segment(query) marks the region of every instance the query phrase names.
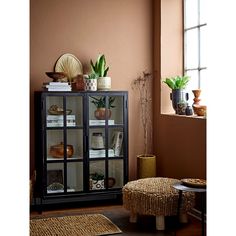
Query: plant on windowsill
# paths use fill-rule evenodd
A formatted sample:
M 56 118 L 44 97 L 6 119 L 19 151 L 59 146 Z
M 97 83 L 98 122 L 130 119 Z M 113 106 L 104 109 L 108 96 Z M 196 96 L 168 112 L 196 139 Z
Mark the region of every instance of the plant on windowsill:
M 99 120 L 104 120 L 107 116 L 108 120 L 111 116 L 111 108 L 112 108 L 116 107 L 112 104 L 115 102 L 115 97 L 109 97 L 108 100 L 108 106 L 106 110 L 106 97 L 104 96 L 101 97 L 91 97 L 92 99 L 91 103 L 93 103 L 96 107 L 97 108 L 94 113 L 95 117 Z
M 147 72 L 143 72 L 142 76 L 139 76 L 137 79 L 133 80 L 131 86 L 133 90 L 138 90 L 140 108 L 141 112 L 141 123 L 143 128 L 143 132 L 144 138 L 143 136 L 144 144 L 144 153 L 140 155 L 137 155 L 137 170 L 138 174 L 137 177 L 139 178 L 154 177 L 156 176 L 156 159 L 155 155 L 151 154 L 150 154 L 152 150 L 152 91 L 152 74 Z M 143 170 L 145 169 L 146 171 Z
M 185 76 L 178 76 L 167 78 L 166 77 L 163 81 L 172 91 L 171 95 L 170 93 L 170 98 L 172 101 L 172 106 L 174 109 L 176 114 L 178 114 L 178 103 L 183 102 L 187 103 L 188 99 L 189 99 L 189 95 L 185 90 L 186 87 L 190 79 L 191 78 L 187 75 L 183 75 Z
M 110 90 L 111 88 L 111 78 L 107 76 L 107 75 L 109 68 L 110 67 L 106 67 L 106 61 L 104 53 L 103 55 L 99 54 L 97 59 L 95 63 L 95 65 L 91 59 L 90 62 L 92 72 L 96 74 L 98 78 L 97 82 L 97 86 L 98 90 Z

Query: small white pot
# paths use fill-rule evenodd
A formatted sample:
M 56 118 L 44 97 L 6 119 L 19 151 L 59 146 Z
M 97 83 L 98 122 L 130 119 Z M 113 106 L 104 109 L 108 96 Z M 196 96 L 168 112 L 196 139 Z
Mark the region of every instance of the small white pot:
M 84 79 L 85 89 L 87 91 L 96 91 L 97 89 L 97 79 Z
M 110 90 L 111 88 L 111 77 L 99 77 L 97 80 L 97 89 L 100 90 L 104 90 L 102 91 L 106 90 Z

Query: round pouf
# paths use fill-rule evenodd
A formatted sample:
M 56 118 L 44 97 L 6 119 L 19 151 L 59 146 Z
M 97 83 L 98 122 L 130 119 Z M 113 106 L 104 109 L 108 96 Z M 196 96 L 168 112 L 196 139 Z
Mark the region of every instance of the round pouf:
M 167 216 L 177 215 L 178 201 L 179 194 L 178 190 L 173 188 L 173 184 L 181 181 L 177 179 L 158 177 L 152 178 L 146 178 L 128 182 L 122 189 L 123 195 L 123 207 L 130 211 L 130 222 L 136 222 L 137 218 L 137 214 L 144 215 L 152 215 L 156 216 L 156 228 L 159 230 L 164 230 L 165 226 L 164 217 Z M 180 213 L 182 216 L 182 218 L 186 218 L 186 213 L 194 206 L 195 202 L 195 194 L 191 192 L 183 192 Z

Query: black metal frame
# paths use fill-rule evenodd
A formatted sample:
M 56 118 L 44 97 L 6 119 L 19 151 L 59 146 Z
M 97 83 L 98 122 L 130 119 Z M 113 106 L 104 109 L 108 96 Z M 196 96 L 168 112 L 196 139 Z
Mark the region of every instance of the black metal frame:
M 102 190 L 89 191 L 89 111 L 89 96 L 106 96 L 106 106 L 108 106 L 108 96 L 123 96 L 123 124 L 119 125 L 114 125 L 111 127 L 122 127 L 124 132 L 123 143 L 123 157 L 112 158 L 112 160 L 119 159 L 123 159 L 123 184 L 127 183 L 128 179 L 128 91 L 107 91 L 85 92 L 86 91 L 78 92 L 53 92 L 39 91 L 35 93 L 35 154 L 37 177 L 36 177 L 38 196 L 40 200 L 39 204 L 41 208 L 44 205 L 70 202 L 73 201 L 77 202 L 104 199 L 114 199 L 115 196 L 119 197 L 122 193 L 122 188 L 108 189 L 107 178 L 105 180 L 105 184 L 106 188 Z M 48 194 L 46 189 L 47 175 L 47 131 L 51 129 L 54 130 L 62 130 L 64 143 L 67 144 L 67 129 L 83 129 L 83 148 L 84 158 L 81 160 L 77 160 L 74 162 L 83 162 L 83 191 L 71 192 L 67 192 L 67 163 L 75 160 L 67 160 L 64 156 L 63 160 L 54 160 L 49 162 L 63 163 L 64 169 L 64 193 L 58 193 Z M 63 110 L 66 111 L 66 99 L 70 96 L 81 96 L 83 100 L 83 122 L 82 126 L 70 127 L 66 127 L 66 112 L 64 112 L 64 123 L 63 127 L 46 127 L 46 98 L 49 96 L 60 96 L 63 100 Z M 105 174 L 108 178 L 108 151 L 107 149 L 105 158 L 98 158 L 105 161 Z M 99 126 L 99 128 L 104 127 L 105 129 L 106 137 L 108 137 L 108 121 L 106 120 L 105 126 Z M 108 147 L 108 138 L 106 138 L 106 147 Z M 64 145 L 64 152 L 66 156 L 66 145 Z

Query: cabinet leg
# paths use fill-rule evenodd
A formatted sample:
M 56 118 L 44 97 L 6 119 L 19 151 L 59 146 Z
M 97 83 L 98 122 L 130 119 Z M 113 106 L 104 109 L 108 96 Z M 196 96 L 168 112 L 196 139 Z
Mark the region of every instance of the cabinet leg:
M 156 216 L 156 229 L 159 230 L 165 230 L 165 219 L 164 215 L 160 215 L 162 216 Z

